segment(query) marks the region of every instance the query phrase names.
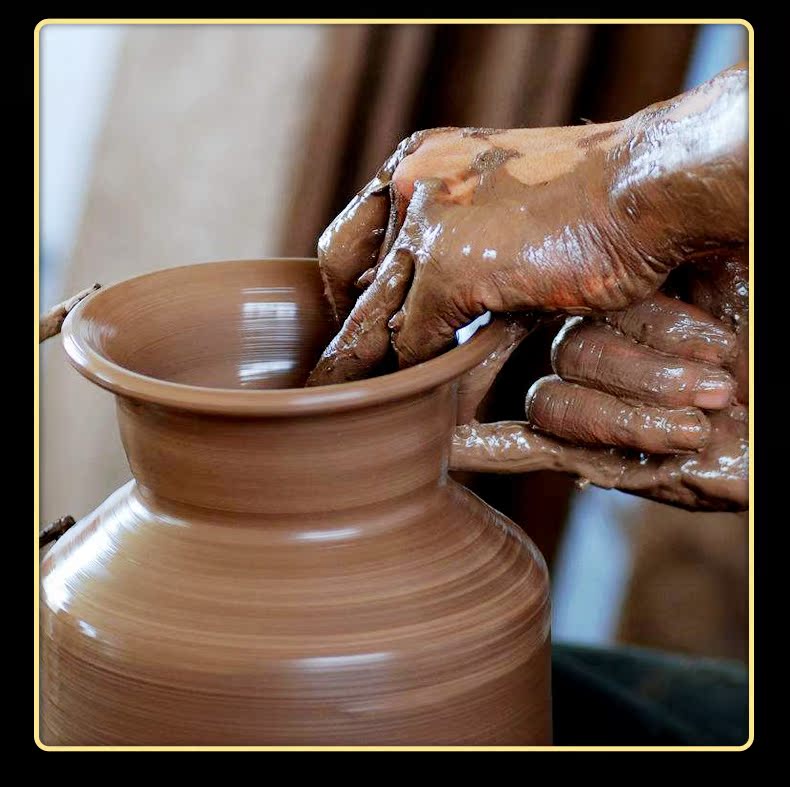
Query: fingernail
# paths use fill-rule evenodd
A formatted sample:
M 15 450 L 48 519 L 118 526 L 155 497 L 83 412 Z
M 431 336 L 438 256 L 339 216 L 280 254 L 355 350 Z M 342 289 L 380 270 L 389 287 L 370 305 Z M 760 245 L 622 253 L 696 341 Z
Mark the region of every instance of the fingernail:
M 735 388 L 734 381 L 731 375 L 723 371 L 709 373 L 700 379 L 694 389 L 695 393 L 693 401 L 694 405 L 703 409 L 721 409 L 727 406 L 733 398 Z

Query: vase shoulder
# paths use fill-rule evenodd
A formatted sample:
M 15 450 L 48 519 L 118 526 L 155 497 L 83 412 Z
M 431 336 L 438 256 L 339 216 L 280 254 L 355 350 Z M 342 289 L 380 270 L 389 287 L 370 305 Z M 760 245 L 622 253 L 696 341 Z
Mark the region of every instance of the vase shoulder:
M 547 659 L 549 632 L 548 579 L 541 555 L 518 528 L 459 485 L 451 482 L 413 494 L 386 510 L 364 508 L 321 516 L 260 517 L 161 507 L 145 497 L 132 481 L 71 530 L 47 556 L 42 567 L 42 628 L 48 689 L 75 706 L 68 715 L 79 719 L 85 682 L 106 679 L 108 696 L 154 698 L 173 691 L 200 698 L 217 714 L 221 696 L 236 695 L 241 737 L 263 735 L 275 741 L 300 739 L 295 726 L 275 731 L 259 703 L 274 703 L 296 726 L 311 702 L 325 707 L 333 724 L 312 732 L 330 741 L 350 733 L 341 720 L 385 725 L 374 734 L 392 735 L 406 717 L 494 701 L 499 687 L 521 696 L 536 674 L 547 680 L 547 670 L 529 667 Z M 220 721 L 190 723 L 182 719 L 172 740 L 223 739 Z M 108 741 L 148 734 L 115 714 L 105 721 Z M 162 730 L 153 703 L 144 710 L 129 707 L 130 719 L 141 713 Z M 506 731 L 494 725 L 489 735 L 498 740 L 520 727 L 517 722 Z M 58 729 L 56 711 L 49 729 L 56 736 L 73 734 Z M 520 714 L 532 712 L 535 702 L 527 702 Z M 451 725 L 455 736 L 468 734 Z

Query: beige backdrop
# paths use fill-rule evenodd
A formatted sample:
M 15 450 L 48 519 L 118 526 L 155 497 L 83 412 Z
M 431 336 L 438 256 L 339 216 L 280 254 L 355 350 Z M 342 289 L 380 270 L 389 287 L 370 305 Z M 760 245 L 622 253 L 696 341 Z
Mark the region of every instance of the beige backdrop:
M 251 257 L 278 253 L 285 187 L 304 137 L 307 112 L 321 84 L 328 29 L 318 26 L 128 27 L 105 126 L 99 143 L 83 219 L 73 257 L 61 283 L 63 298 L 96 281 L 104 284 L 157 268 L 202 260 Z M 41 346 L 41 522 L 66 514 L 83 516 L 130 476 L 117 433 L 112 396 L 87 382 L 66 364 L 59 338 Z

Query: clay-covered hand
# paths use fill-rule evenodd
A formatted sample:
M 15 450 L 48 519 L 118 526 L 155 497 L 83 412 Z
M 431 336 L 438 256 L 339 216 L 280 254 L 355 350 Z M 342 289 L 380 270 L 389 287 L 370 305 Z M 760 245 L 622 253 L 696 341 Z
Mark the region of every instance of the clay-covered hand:
M 595 318 L 570 317 L 554 339 L 551 358 L 554 375 L 539 379 L 528 391 L 526 403 L 527 421 L 537 428 L 578 445 L 616 446 L 653 454 L 665 454 L 701 450 L 709 443 L 712 427 L 704 411 L 721 411 L 736 402 L 737 381 L 727 367 L 732 365 L 738 350 L 737 337 L 730 328 L 699 308 L 659 293 L 632 307 Z
M 611 446 L 627 450 L 618 457 L 618 488 L 631 490 L 652 498 L 696 508 L 746 509 L 748 498 L 748 412 L 738 400 L 738 383 L 733 371 L 741 348 L 737 332 L 696 306 L 658 294 L 628 309 L 610 314 L 601 319 L 570 318 L 556 337 L 552 350 L 553 376 L 536 381 L 526 397 L 527 422 L 534 428 L 571 444 L 599 448 Z M 607 462 L 616 455 L 609 451 Z
M 748 269 L 744 254 L 700 266 L 685 288 L 692 304 L 659 293 L 625 310 L 588 318 L 570 318 L 557 336 L 551 349 L 554 375 L 540 379 L 529 390 L 526 401 L 527 423 L 509 422 L 461 425 L 455 435 L 452 464 L 455 469 L 513 473 L 541 469 L 554 469 L 574 473 L 599 486 L 619 489 L 692 509 L 743 510 L 748 506 Z
M 743 243 L 747 226 L 746 173 L 747 73 L 736 67 L 681 97 L 649 107 L 624 121 L 576 127 L 507 130 L 437 129 L 417 134 L 403 142 L 374 179 L 331 224 L 319 241 L 319 258 L 328 296 L 343 327 L 323 355 L 308 384 L 343 382 L 372 374 L 393 345 L 401 365 L 410 365 L 436 355 L 453 344 L 456 330 L 485 312 L 564 311 L 575 313 L 621 309 L 656 292 L 678 263 Z

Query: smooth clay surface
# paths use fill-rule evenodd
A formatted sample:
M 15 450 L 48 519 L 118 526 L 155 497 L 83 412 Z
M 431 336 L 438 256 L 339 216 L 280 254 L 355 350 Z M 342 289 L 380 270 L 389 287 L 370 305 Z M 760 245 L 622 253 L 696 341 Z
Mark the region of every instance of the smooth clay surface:
M 489 355 L 502 340 L 493 324 L 439 359 L 383 378 L 325 387 L 300 388 L 333 330 L 315 260 L 206 263 L 158 272 L 103 289 L 75 309 L 64 324 L 64 345 L 73 364 L 87 377 L 116 393 L 122 438 L 134 478 L 58 541 L 42 561 L 42 741 L 49 745 L 90 744 L 546 744 L 551 742 L 548 575 L 541 555 L 518 528 L 447 477 L 459 377 Z

